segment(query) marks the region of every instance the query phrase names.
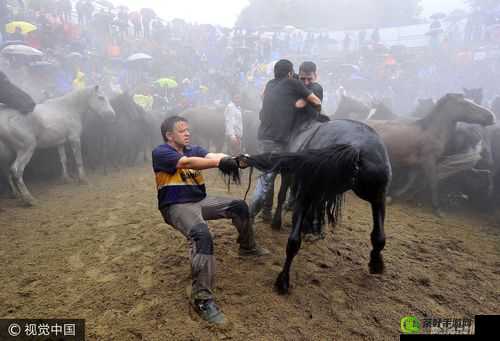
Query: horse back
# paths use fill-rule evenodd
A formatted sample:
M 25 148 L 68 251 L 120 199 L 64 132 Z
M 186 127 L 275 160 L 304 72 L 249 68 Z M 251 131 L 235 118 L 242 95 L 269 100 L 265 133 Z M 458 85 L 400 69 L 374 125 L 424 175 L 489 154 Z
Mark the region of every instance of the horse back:
M 360 155 L 359 164 L 360 169 L 359 175 L 362 179 L 371 178 L 372 180 L 380 183 L 382 187 L 386 186 L 391 178 L 392 171 L 387 150 L 383 141 L 374 129 L 362 122 L 351 120 L 334 120 L 322 124 L 312 138 L 307 149 L 319 149 L 334 145 L 346 144 L 352 146 L 358 150 Z

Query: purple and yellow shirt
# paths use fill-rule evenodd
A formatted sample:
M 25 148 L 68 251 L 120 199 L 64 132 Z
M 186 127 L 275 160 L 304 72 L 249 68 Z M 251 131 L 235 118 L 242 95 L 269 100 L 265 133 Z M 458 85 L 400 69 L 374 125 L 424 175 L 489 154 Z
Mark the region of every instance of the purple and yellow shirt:
M 152 153 L 152 157 L 153 169 L 155 173 L 158 196 L 158 205 L 160 209 L 172 204 L 195 202 L 202 200 L 206 197 L 206 191 L 203 177 L 201 171 L 189 169 L 176 169 L 179 159 L 184 156 L 189 157 L 205 157 L 209 152 L 203 148 L 198 146 L 187 146 L 182 154 L 177 151 L 171 146 L 166 143 L 155 148 Z

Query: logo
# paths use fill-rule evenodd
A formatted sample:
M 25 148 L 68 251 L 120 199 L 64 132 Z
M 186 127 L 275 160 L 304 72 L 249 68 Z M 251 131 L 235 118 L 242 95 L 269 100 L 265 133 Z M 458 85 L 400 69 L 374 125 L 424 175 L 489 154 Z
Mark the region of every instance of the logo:
M 401 331 L 405 334 L 415 334 L 419 332 L 420 330 L 420 322 L 416 317 L 412 316 L 406 316 L 401 319 L 400 323 L 401 327 Z
M 15 323 L 9 325 L 8 330 L 9 335 L 15 337 L 20 335 L 21 333 L 21 328 L 19 324 Z

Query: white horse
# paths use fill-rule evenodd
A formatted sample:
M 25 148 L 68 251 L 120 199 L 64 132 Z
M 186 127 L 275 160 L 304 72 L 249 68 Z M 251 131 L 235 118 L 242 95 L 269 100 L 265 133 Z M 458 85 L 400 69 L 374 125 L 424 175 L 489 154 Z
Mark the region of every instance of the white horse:
M 24 169 L 31 159 L 36 148 L 58 147 L 59 154 L 62 167 L 62 175 L 65 181 L 69 180 L 66 162 L 65 143 L 69 142 L 75 158 L 80 182 L 87 182 L 83 166 L 80 140 L 84 116 L 89 112 L 93 112 L 106 119 L 113 119 L 115 114 L 107 98 L 101 94 L 99 87 L 95 86 L 70 93 L 62 97 L 49 100 L 36 106 L 32 114 L 22 115 L 16 110 L 0 106 L 0 143 L 2 143 L 14 153 L 16 159 L 9 165 L 9 180 L 14 192 L 18 192 L 25 203 L 29 205 L 34 205 L 35 201 L 25 185 L 23 178 Z

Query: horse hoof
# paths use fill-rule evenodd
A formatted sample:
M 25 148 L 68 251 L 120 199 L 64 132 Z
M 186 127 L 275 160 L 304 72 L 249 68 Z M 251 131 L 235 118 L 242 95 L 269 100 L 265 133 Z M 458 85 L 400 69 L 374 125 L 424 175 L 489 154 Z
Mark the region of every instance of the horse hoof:
M 386 196 L 386 204 L 388 205 L 390 205 L 394 202 L 393 201 L 392 197 L 388 196 L 387 198 Z
M 37 203 L 36 199 L 32 198 L 30 199 L 28 199 L 24 200 L 24 206 L 27 207 L 32 207 L 37 206 L 38 203 Z
M 278 294 L 280 295 L 284 295 L 288 294 L 289 290 L 289 286 L 288 281 L 283 274 L 284 273 L 280 273 L 275 283 L 275 288 Z
M 384 263 L 381 256 L 380 255 L 380 259 L 371 259 L 369 263 L 369 270 L 370 274 L 383 274 L 384 270 Z

